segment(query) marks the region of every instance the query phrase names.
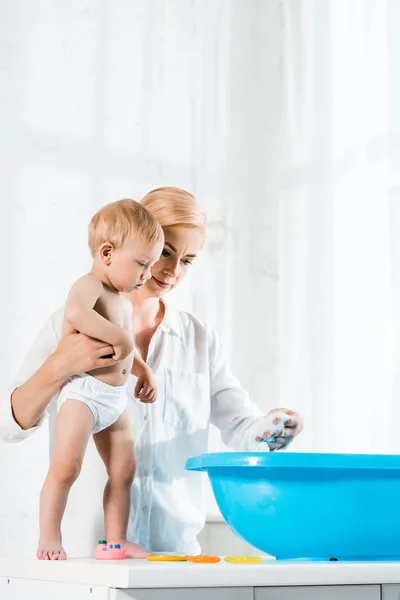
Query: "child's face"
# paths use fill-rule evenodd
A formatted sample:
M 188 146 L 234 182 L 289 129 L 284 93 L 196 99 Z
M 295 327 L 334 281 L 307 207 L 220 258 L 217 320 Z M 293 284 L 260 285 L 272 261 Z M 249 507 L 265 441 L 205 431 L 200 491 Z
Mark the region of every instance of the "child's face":
M 113 250 L 110 264 L 107 270 L 107 275 L 110 282 L 113 287 L 120 292 L 124 292 L 128 293 L 140 288 L 151 276 L 151 268 L 159 258 L 163 248 L 162 241 L 152 245 L 140 239 L 132 242 L 127 242 L 121 249 Z

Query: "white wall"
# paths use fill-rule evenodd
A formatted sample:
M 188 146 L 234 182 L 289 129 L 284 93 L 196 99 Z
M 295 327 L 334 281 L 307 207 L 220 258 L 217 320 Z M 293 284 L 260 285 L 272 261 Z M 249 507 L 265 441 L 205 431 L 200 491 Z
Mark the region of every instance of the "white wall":
M 89 266 L 85 229 L 92 214 L 99 206 L 121 197 L 139 197 L 158 185 L 177 185 L 193 191 L 211 214 L 211 231 L 207 250 L 177 301 L 217 327 L 231 351 L 234 368 L 254 399 L 265 408 L 278 402 L 277 294 L 277 152 L 279 148 L 280 90 L 269 82 L 278 74 L 280 55 L 274 40 L 279 28 L 279 0 L 243 2 L 239 0 L 114 0 L 40 0 L 3 0 L 0 5 L 0 168 L 2 237 L 4 258 L 0 290 L 3 299 L 0 317 L 0 381 L 3 390 L 48 314 L 62 303 L 71 282 Z M 45 428 L 21 446 L 0 445 L 0 539 L 7 554 L 32 553 L 36 544 L 38 495 L 47 465 L 47 436 Z M 212 432 L 212 447 L 218 445 L 218 436 Z

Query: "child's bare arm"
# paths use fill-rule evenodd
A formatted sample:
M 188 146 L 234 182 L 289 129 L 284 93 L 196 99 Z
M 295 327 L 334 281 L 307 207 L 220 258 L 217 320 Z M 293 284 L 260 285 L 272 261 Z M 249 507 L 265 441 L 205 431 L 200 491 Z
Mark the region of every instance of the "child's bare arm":
M 149 367 L 148 366 L 139 353 L 136 347 L 134 349 L 134 359 L 131 371 L 131 373 L 137 377 L 138 377 L 142 374 L 144 370 L 149 369 Z
M 144 403 L 151 403 L 155 401 L 157 397 L 157 392 L 155 379 L 151 369 L 147 363 L 143 359 L 135 345 L 133 355 L 133 363 L 130 372 L 138 378 L 134 391 L 134 396 Z M 126 312 L 126 321 L 125 325 L 133 340 L 134 334 L 132 324 L 132 305 L 127 299 Z
M 138 378 L 136 384 L 134 391 L 134 396 L 144 403 L 153 403 L 157 398 L 157 387 L 155 378 L 151 369 L 139 354 L 135 347 L 134 356 L 134 360 L 131 372 L 134 375 Z
M 124 329 L 112 323 L 103 317 L 94 310 L 94 306 L 103 293 L 103 287 L 101 282 L 93 276 L 89 274 L 79 279 L 72 287 L 69 293 L 64 313 L 64 317 L 68 324 L 78 331 L 92 337 L 108 343 L 113 346 L 121 345 L 128 337 Z

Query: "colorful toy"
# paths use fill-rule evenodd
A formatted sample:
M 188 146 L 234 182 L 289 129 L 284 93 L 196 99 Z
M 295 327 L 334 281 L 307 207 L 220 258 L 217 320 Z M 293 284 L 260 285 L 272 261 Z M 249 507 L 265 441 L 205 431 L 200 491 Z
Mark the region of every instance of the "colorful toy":
M 256 556 L 227 556 L 223 559 L 228 563 L 239 564 L 258 564 L 262 562 L 263 561 L 262 557 Z
M 120 544 L 113 540 L 107 544 L 106 540 L 100 540 L 93 554 L 94 558 L 97 560 L 123 560 L 126 556 L 127 550 L 121 548 Z
M 216 563 L 220 562 L 220 558 L 217 556 L 195 555 L 197 556 L 189 556 L 188 555 L 187 560 L 193 563 L 203 563 L 205 564 Z
M 186 554 L 176 553 L 172 553 L 154 552 L 145 557 L 150 561 L 171 562 L 186 561 L 188 558 Z

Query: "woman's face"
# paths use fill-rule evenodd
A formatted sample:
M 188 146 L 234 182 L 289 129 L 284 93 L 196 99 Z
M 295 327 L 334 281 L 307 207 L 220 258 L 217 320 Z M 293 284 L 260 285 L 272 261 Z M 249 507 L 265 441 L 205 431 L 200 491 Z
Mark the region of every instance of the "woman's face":
M 193 228 L 182 226 L 173 226 L 163 228 L 165 240 L 162 253 L 159 260 L 155 263 L 151 270 L 152 277 L 149 279 L 145 286 L 146 293 L 154 296 L 161 297 L 173 289 L 183 280 L 203 246 L 204 242 L 204 231 L 199 228 Z

